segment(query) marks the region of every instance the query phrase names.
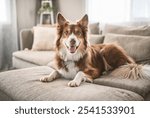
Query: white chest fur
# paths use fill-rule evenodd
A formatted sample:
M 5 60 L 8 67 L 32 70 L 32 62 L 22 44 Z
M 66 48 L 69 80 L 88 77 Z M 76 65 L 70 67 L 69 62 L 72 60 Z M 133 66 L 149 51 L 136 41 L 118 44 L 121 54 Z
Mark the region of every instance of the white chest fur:
M 66 68 L 69 70 L 67 71 L 64 69 L 59 69 L 58 71 L 62 76 L 63 77 L 67 79 L 74 79 L 74 78 L 78 72 L 79 70 L 79 69 L 75 64 L 73 61 L 67 61 L 65 62 Z

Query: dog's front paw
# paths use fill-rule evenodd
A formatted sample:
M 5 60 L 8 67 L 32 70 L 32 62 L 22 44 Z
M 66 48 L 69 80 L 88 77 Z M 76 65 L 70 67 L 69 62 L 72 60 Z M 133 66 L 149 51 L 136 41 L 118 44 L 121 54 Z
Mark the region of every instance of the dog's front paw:
M 54 80 L 55 79 L 60 76 L 58 72 L 57 71 L 53 71 L 50 75 L 46 76 L 40 78 L 40 81 L 45 82 L 50 82 Z
M 77 87 L 81 84 L 79 83 L 81 82 L 73 80 L 69 82 L 68 85 L 70 87 Z
M 42 82 L 50 82 L 54 80 L 52 77 L 48 76 L 43 76 L 45 77 L 41 77 L 40 80 Z

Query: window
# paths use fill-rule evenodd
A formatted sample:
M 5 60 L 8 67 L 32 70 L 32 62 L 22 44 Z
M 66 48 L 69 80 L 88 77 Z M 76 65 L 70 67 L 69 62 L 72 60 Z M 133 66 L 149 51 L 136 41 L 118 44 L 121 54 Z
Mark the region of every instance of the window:
M 132 19 L 137 20 L 150 20 L 150 0 L 132 0 L 132 13 L 131 11 L 132 14 L 131 15 Z
M 89 15 L 89 19 L 90 17 L 91 22 L 110 22 L 121 22 L 127 21 L 142 20 L 140 19 L 144 20 L 142 21 L 150 19 L 150 0 L 87 0 L 87 12 Z
M 0 23 L 7 22 L 8 20 L 7 8 L 6 4 L 7 6 L 6 1 L 8 0 L 1 0 L 0 7 Z
M 90 17 L 91 21 L 96 22 L 94 21 L 110 22 L 127 21 L 129 20 L 130 10 L 130 0 L 88 0 L 87 9 L 88 13 Z

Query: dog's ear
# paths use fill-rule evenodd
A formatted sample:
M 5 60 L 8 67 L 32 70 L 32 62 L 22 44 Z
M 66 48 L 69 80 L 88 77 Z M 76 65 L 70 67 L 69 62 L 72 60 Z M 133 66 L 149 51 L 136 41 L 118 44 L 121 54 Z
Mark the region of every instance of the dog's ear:
M 83 26 L 83 27 L 87 27 L 88 25 L 88 15 L 86 13 L 83 18 L 76 23 L 79 24 Z
M 63 17 L 61 13 L 58 13 L 57 16 L 57 21 L 58 25 L 63 25 L 69 22 Z

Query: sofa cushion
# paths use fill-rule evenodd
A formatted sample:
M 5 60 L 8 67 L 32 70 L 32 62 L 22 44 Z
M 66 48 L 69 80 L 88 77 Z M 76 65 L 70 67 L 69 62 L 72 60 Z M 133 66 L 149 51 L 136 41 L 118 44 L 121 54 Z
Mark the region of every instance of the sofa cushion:
M 150 66 L 150 59 L 149 59 L 142 61 L 142 60 L 137 62 L 137 63 L 142 64 L 149 64 Z
M 47 65 L 52 59 L 53 61 L 53 59 L 55 55 L 55 51 L 32 51 L 28 50 L 30 51 L 18 51 L 13 53 L 13 57 L 23 60 L 27 62 L 34 63 L 32 64 L 41 65 L 39 66 Z
M 145 101 L 150 101 L 150 91 L 145 98 Z
M 150 91 L 150 78 L 149 80 L 145 79 L 137 79 L 139 80 L 127 79 L 115 78 L 111 76 L 103 76 L 99 78 L 94 80 L 94 82 L 95 84 L 108 86 L 124 89 L 126 89 L 137 93 L 144 97 L 146 97 L 146 96 Z
M 19 69 L 22 68 L 26 68 L 38 66 L 40 65 L 36 64 L 35 64 L 31 62 L 23 60 L 19 58 L 15 57 L 13 57 L 12 60 L 13 68 Z
M 48 50 L 54 50 L 55 45 L 54 47 L 56 36 L 56 27 L 47 27 L 37 26 L 33 28 L 34 34 L 34 38 L 32 48 L 32 50 L 39 50 L 37 51 L 41 50 L 39 51 Z
M 127 35 L 111 34 L 106 34 L 105 38 L 104 43 L 113 43 L 113 42 L 117 43 L 125 49 L 129 55 L 133 58 L 138 62 L 147 61 L 145 60 L 150 60 L 150 37 L 143 36 Z
M 88 36 L 88 37 L 90 44 L 98 44 L 103 43 L 104 39 L 104 35 L 100 35 L 92 34 Z
M 11 101 L 12 100 L 11 97 L 7 96 L 4 92 L 0 90 L 0 101 Z
M 93 23 L 89 24 L 89 34 L 99 34 L 100 32 L 99 25 L 98 21 L 97 23 Z
M 104 34 L 109 33 L 120 34 L 129 35 L 133 35 L 146 36 L 150 36 L 150 25 L 140 26 L 122 26 L 116 25 L 106 24 L 103 31 Z
M 7 95 L 11 96 L 13 100 L 143 100 L 143 98 L 139 95 L 133 92 L 127 90 L 110 87 L 103 86 L 101 85 L 97 85 L 89 83 L 82 83 L 80 87 L 68 87 L 67 84 L 69 80 L 62 79 L 58 79 L 52 82 L 46 83 L 40 82 L 39 79 L 43 76 L 50 74 L 51 71 L 52 73 L 52 69 L 48 67 L 44 66 L 39 66 L 41 67 L 37 67 L 22 69 L 16 70 L 0 73 L 0 90 L 3 90 Z

